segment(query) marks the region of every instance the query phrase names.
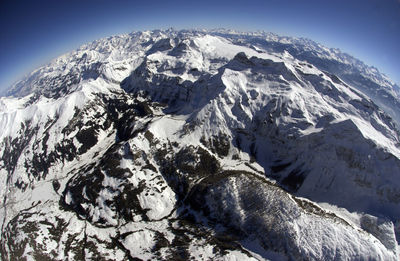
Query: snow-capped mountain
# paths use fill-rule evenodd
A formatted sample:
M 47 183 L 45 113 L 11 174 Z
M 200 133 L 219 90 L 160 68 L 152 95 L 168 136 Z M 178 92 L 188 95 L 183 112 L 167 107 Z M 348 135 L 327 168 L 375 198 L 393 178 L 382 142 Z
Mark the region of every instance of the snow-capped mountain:
M 0 98 L 0 196 L 4 201 L 0 209 L 1 239 L 1 259 L 6 260 L 36 259 L 53 260 L 188 260 L 398 260 L 400 232 L 400 138 L 398 128 L 400 121 L 399 90 L 388 78 L 354 58 L 335 49 L 329 49 L 309 40 L 283 37 L 268 33 L 242 33 L 224 30 L 202 31 L 156 30 L 111 37 L 93 42 L 59 58 L 32 73 L 9 90 L 7 97 Z

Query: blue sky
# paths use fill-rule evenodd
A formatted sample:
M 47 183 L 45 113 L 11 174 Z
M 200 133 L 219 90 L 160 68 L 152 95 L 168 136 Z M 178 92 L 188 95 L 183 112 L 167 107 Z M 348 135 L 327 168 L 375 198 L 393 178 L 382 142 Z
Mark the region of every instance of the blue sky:
M 307 37 L 330 47 L 339 48 L 346 52 L 379 69 L 396 82 L 400 84 L 400 0 L 318 0 L 301 0 L 227 1 L 207 0 L 191 2 L 187 1 L 152 1 L 70 0 L 35 1 L 1 0 L 0 8 L 0 91 L 8 87 L 15 81 L 39 66 L 64 53 L 72 50 L 87 42 L 103 37 L 132 31 L 173 27 L 177 29 L 192 28 L 230 28 L 245 31 L 265 30 L 283 35 Z

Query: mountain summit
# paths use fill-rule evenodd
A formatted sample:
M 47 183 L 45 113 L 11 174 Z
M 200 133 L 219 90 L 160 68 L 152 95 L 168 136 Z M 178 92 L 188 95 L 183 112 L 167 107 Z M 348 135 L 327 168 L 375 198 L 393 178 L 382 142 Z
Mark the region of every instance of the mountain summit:
M 269 33 L 241 33 L 227 30 L 197 31 L 156 30 L 111 37 L 90 43 L 38 69 L 12 87 L 0 101 L 0 191 L 1 259 L 6 260 L 189 260 L 398 260 L 400 233 L 400 138 L 397 127 L 400 123 L 399 87 L 375 69 L 336 49 L 329 49 L 309 40 L 277 36 Z

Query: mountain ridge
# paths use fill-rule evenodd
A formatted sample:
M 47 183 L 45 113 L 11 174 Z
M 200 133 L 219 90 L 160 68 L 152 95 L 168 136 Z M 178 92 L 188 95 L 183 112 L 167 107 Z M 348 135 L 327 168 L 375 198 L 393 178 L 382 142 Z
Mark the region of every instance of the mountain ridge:
M 176 30 L 171 28 L 164 30 L 140 31 L 136 31 L 126 34 L 111 36 L 102 38 L 83 45 L 76 50 L 84 49 L 86 45 L 87 46 L 99 42 L 109 40 L 114 37 L 117 38 L 122 36 L 126 36 L 139 34 L 144 32 L 169 33 L 191 33 L 195 34 L 197 33 L 221 35 L 222 36 L 241 36 L 245 35 L 248 36 L 261 37 L 266 37 L 270 40 L 274 39 L 274 40 L 282 42 L 303 44 L 304 45 L 310 45 L 315 47 L 319 47 L 322 51 L 323 50 L 338 54 L 342 57 L 342 61 L 345 60 L 353 65 L 357 64 L 361 67 L 368 68 L 372 73 L 376 73 L 380 74 L 382 78 L 389 82 L 392 86 L 397 85 L 398 89 L 400 87 L 392 81 L 384 74 L 380 72 L 376 67 L 365 64 L 365 63 L 349 54 L 344 52 L 337 48 L 330 48 L 316 42 L 308 38 L 302 37 L 281 36 L 277 34 L 269 32 L 264 31 L 250 32 L 246 32 L 229 29 L 220 28 L 216 29 L 192 29 Z M 12 95 L 13 92 L 10 90 L 6 90 L 8 96 Z M 10 89 L 15 89 L 15 85 L 19 85 L 17 81 Z M 77 51 L 75 50 L 65 54 L 69 55 Z M 50 63 L 40 67 L 41 68 L 49 66 L 51 62 Z M 63 55 L 52 60 L 54 61 L 64 56 Z M 29 74 L 23 78 L 27 78 L 30 76 Z M 39 69 L 32 72 L 31 74 Z
M 151 34 L 157 38 L 174 37 L 176 36 L 210 34 L 217 36 L 225 37 L 237 44 L 242 45 L 257 49 L 257 44 L 262 44 L 266 51 L 277 52 L 289 51 L 295 58 L 310 62 L 319 68 L 342 78 L 347 82 L 361 91 L 374 100 L 374 102 L 384 109 L 399 125 L 400 119 L 400 112 L 392 110 L 400 106 L 400 87 L 393 82 L 385 75 L 379 72 L 379 70 L 372 66 L 368 66 L 358 59 L 335 48 L 328 48 L 318 43 L 306 38 L 301 38 L 282 36 L 267 32 L 243 32 L 225 29 L 199 30 L 193 29 L 176 31 L 173 29 L 161 30 L 138 32 L 111 37 L 108 37 L 83 45 L 78 49 L 53 60 L 54 65 L 48 64 L 34 71 L 24 79 L 16 83 L 6 92 L 6 96 L 14 96 L 25 95 L 38 89 L 40 85 L 50 85 L 55 83 L 47 82 L 42 82 L 35 78 L 35 72 L 43 76 L 42 70 L 52 70 L 52 66 L 57 66 L 57 61 L 62 63 L 64 58 L 79 53 L 79 50 L 83 50 L 89 46 L 95 49 L 97 48 L 104 52 L 110 46 L 100 46 L 108 41 L 118 43 L 120 47 L 130 43 L 130 39 L 142 37 L 142 41 Z M 80 75 L 81 78 L 89 77 L 98 77 L 98 72 L 102 68 L 95 68 L 97 66 L 95 62 L 90 64 L 93 68 L 84 68 L 83 75 Z M 60 79 L 67 84 L 71 84 L 71 81 L 77 81 L 76 77 L 69 79 L 70 76 L 65 75 L 66 79 Z M 248 37 L 247 42 L 243 39 L 239 38 L 244 36 Z M 31 90 L 25 90 L 28 86 Z M 119 76 L 116 81 L 120 80 Z M 129 45 L 125 48 L 129 49 Z M 90 73 L 95 73 L 91 76 Z

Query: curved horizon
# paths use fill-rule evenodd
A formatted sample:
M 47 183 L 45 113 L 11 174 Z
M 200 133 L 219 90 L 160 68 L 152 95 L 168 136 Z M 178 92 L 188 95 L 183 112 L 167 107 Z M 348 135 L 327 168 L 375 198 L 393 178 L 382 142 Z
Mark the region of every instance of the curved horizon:
M 111 3 L 103 0 L 79 2 L 74 0 L 66 2 L 36 1 L 34 3 L 28 2 L 7 1 L 0 5 L 0 30 L 3 40 L 0 44 L 0 92 L 10 88 L 16 82 L 34 70 L 60 56 L 78 48 L 82 45 L 101 38 L 137 31 L 164 29 L 172 27 L 178 29 L 205 28 L 203 29 L 224 28 L 247 32 L 263 31 L 270 32 L 283 36 L 307 38 L 330 48 L 338 49 L 377 69 L 399 85 L 400 81 L 400 51 L 398 45 L 400 41 L 400 1 L 394 0 L 379 1 L 375 0 L 346 2 L 341 0 L 333 3 L 321 3 L 320 1 L 310 0 L 299 3 L 295 1 L 251 1 L 243 5 L 226 1 L 216 3 L 209 1 L 198 3 L 187 3 L 183 1 L 142 3 L 122 0 Z

